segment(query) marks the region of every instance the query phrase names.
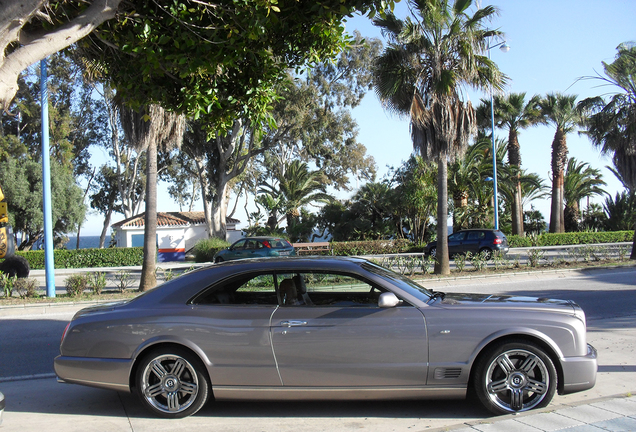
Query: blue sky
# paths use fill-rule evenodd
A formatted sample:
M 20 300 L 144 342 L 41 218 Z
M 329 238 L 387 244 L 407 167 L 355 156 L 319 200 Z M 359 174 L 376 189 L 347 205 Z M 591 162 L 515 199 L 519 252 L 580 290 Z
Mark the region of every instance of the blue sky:
M 598 87 L 599 83 L 593 80 L 577 81 L 579 77 L 602 73 L 602 61 L 613 62 L 617 46 L 624 41 L 636 41 L 636 0 L 502 0 L 495 4 L 500 10 L 500 15 L 491 25 L 503 31 L 511 48 L 506 54 L 496 49 L 492 51 L 492 58 L 511 79 L 507 92 L 525 92 L 529 95 L 559 92 L 578 95 L 582 98 L 604 94 L 612 89 Z M 399 166 L 412 152 L 408 121 L 394 117 L 384 111 L 375 95 L 371 91 L 353 113 L 359 125 L 358 140 L 367 147 L 367 153 L 373 156 L 378 166 L 378 179 L 387 172 L 387 166 Z M 554 129 L 549 126 L 538 126 L 521 132 L 520 139 L 523 167 L 547 180 L 550 167 L 550 155 Z M 603 171 L 608 191 L 613 195 L 623 187 L 604 166 L 612 163 L 609 159 L 601 156 L 585 137 L 574 133 L 567 136 L 570 155 Z M 356 17 L 349 20 L 346 25 L 348 31 L 358 30 L 365 37 L 383 38 L 367 17 Z M 99 215 L 89 215 L 82 229 L 82 235 L 99 235 L 103 221 Z M 166 184 L 159 187 L 161 211 L 178 211 L 178 207 L 169 200 Z M 532 203 L 549 221 L 549 200 L 537 200 Z M 395 14 L 404 18 L 408 12 L 408 3 L 404 0 L 396 5 Z M 475 104 L 489 95 L 470 92 L 471 101 Z M 245 222 L 247 216 L 242 212 L 234 216 Z M 498 135 L 505 139 L 506 133 L 499 130 Z M 115 215 L 112 222 L 122 219 Z M 194 210 L 202 210 L 199 204 Z
M 495 48 L 490 56 L 511 79 L 507 92 L 526 92 L 528 96 L 556 92 L 579 95 L 579 99 L 605 94 L 613 89 L 599 86 L 599 82 L 592 80 L 576 81 L 580 77 L 603 72 L 601 61 L 612 62 L 619 44 L 628 41 L 636 41 L 636 0 L 551 0 L 503 0 L 498 3 L 481 2 L 482 6 L 491 3 L 500 9 L 500 15 L 492 23 L 492 27 L 504 31 L 506 40 L 511 49 L 506 54 Z M 370 92 L 353 114 L 359 125 L 359 140 L 375 158 L 379 174 L 387 172 L 386 166 L 398 166 L 413 152 L 407 120 L 397 118 L 384 111 L 375 95 Z M 519 136 L 523 167 L 547 180 L 550 169 L 551 144 L 555 131 L 553 127 L 541 125 L 522 131 Z M 607 191 L 613 195 L 622 188 L 621 183 L 604 167 L 611 164 L 609 158 L 600 156 L 586 137 L 573 133 L 567 136 L 569 155 L 603 171 L 603 178 L 607 183 Z M 367 18 L 355 17 L 347 22 L 347 31 L 358 30 L 363 36 L 384 39 Z M 532 203 L 549 220 L 549 200 L 537 200 Z M 408 12 L 407 1 L 396 4 L 395 14 L 404 18 Z M 471 101 L 476 105 L 489 94 L 470 92 Z M 507 138 L 506 131 L 498 131 L 497 136 Z M 602 202 L 601 198 L 591 201 Z

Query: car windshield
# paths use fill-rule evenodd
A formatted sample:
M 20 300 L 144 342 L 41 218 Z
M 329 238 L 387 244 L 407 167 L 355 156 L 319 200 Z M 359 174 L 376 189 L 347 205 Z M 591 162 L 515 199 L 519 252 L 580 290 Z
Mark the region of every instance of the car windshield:
M 434 293 L 404 276 L 387 269 L 371 262 L 367 262 L 362 265 L 364 269 L 385 279 L 389 279 L 393 284 L 422 301 L 427 302 L 432 298 Z

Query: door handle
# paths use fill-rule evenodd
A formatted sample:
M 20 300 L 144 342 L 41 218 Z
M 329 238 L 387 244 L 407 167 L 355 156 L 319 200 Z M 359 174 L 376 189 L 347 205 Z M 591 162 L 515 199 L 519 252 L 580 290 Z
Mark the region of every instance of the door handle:
M 282 321 L 281 324 L 283 326 L 291 327 L 298 326 L 303 326 L 307 324 L 308 323 L 306 321 L 292 320 L 289 321 Z

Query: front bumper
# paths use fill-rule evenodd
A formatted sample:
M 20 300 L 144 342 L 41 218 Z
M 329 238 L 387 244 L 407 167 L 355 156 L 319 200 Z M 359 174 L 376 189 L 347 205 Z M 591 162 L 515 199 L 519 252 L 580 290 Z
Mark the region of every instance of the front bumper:
M 54 361 L 54 369 L 59 381 L 61 382 L 78 384 L 119 391 L 130 392 L 129 378 L 132 366 L 132 360 L 128 359 L 92 358 L 79 357 L 57 356 Z
M 561 362 L 563 373 L 563 383 L 559 387 L 559 394 L 567 394 L 586 390 L 591 388 L 595 385 L 598 365 L 597 362 L 597 352 L 595 348 L 588 344 L 587 346 L 588 350 L 587 355 L 582 357 L 572 357 L 563 359 Z

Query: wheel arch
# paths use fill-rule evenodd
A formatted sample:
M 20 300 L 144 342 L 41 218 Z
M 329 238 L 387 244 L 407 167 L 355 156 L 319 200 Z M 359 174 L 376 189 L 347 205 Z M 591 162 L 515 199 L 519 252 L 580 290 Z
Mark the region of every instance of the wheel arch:
M 470 390 L 474 387 L 475 373 L 476 367 L 480 359 L 496 346 L 502 344 L 515 342 L 532 343 L 540 347 L 552 361 L 557 372 L 557 391 L 560 395 L 563 391 L 564 385 L 563 380 L 564 376 L 561 362 L 562 354 L 557 345 L 552 341 L 532 331 L 517 332 L 502 334 L 497 334 L 482 343 L 475 351 L 472 357 L 468 382 L 468 389 Z
M 196 346 L 186 341 L 176 340 L 157 340 L 153 342 L 151 341 L 138 349 L 134 356 L 134 360 L 129 375 L 129 387 L 132 392 L 136 386 L 136 376 L 142 360 L 148 352 L 158 349 L 163 349 L 176 348 L 180 350 L 186 351 L 200 361 L 203 366 L 203 370 L 210 386 L 210 395 L 213 399 L 214 397 L 211 378 L 209 368 L 211 364 L 206 354 Z

